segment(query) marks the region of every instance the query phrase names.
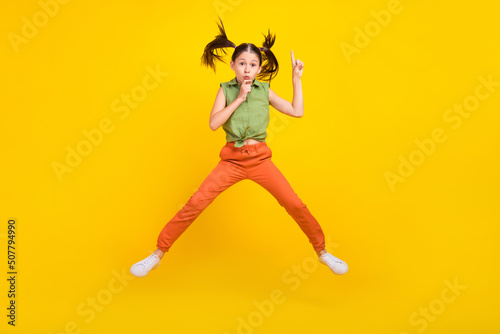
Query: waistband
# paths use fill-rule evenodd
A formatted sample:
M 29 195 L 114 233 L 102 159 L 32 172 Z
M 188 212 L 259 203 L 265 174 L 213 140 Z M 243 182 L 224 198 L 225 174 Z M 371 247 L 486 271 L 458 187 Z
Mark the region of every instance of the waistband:
M 256 144 L 245 144 L 241 147 L 235 147 L 235 142 L 226 142 L 226 146 L 236 150 L 247 151 L 255 151 L 263 147 L 267 147 L 267 143 L 264 141 L 265 142 L 260 142 Z

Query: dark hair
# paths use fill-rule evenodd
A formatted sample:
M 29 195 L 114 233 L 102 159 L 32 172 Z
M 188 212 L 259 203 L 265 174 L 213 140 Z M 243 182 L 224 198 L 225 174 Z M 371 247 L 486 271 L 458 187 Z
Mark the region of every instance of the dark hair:
M 223 48 L 231 47 L 235 49 L 232 55 L 231 60 L 234 62 L 239 55 L 244 52 L 248 52 L 256 54 L 259 59 L 259 66 L 262 66 L 261 71 L 256 77 L 261 81 L 270 81 L 278 74 L 279 67 L 277 59 L 271 49 L 274 44 L 276 37 L 271 35 L 269 29 L 261 48 L 259 48 L 252 43 L 243 43 L 238 46 L 229 40 L 228 40 L 222 21 L 219 16 L 220 26 L 217 22 L 220 32 L 214 39 L 206 45 L 201 60 L 201 65 L 212 68 L 216 74 L 216 68 L 214 60 L 220 61 L 226 63 L 222 57 L 222 53 L 226 54 L 226 50 Z

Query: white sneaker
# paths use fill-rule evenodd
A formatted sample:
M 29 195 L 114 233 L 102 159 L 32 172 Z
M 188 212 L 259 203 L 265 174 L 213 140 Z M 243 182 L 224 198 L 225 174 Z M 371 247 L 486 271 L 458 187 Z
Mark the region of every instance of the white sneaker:
M 327 252 L 318 257 L 320 262 L 328 266 L 333 273 L 339 275 L 345 274 L 348 270 L 348 267 L 346 263 L 338 258 Z
M 155 254 L 153 253 L 146 258 L 136 263 L 131 266 L 130 271 L 134 276 L 138 277 L 142 277 L 146 276 L 149 272 L 151 270 L 157 268 L 160 264 L 161 259 Z

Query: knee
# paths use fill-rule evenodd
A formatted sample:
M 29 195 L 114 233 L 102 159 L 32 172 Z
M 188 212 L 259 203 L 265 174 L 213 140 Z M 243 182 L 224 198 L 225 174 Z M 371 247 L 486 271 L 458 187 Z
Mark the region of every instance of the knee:
M 284 203 L 285 205 L 282 204 L 289 212 L 292 211 L 296 212 L 301 210 L 305 208 L 306 206 L 303 202 L 298 196 L 294 196 L 289 199 Z

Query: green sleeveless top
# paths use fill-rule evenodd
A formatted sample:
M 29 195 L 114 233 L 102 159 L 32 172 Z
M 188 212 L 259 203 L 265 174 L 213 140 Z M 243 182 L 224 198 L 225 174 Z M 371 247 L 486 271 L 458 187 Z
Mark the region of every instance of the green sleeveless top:
M 235 147 L 242 147 L 246 139 L 252 138 L 259 141 L 264 142 L 267 135 L 266 131 L 269 121 L 269 82 L 262 82 L 254 79 L 251 91 L 247 95 L 246 101 L 242 102 L 235 110 L 222 126 L 226 134 L 226 141 L 231 142 L 235 141 Z M 237 82 L 236 77 L 228 82 L 220 83 L 224 93 L 227 106 L 238 97 L 241 85 Z

